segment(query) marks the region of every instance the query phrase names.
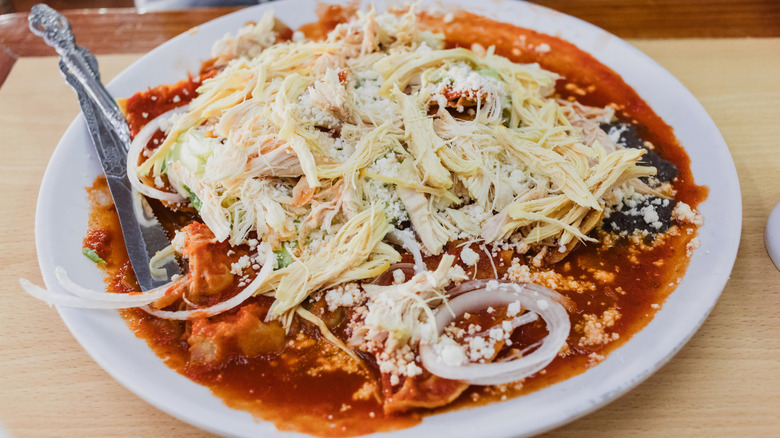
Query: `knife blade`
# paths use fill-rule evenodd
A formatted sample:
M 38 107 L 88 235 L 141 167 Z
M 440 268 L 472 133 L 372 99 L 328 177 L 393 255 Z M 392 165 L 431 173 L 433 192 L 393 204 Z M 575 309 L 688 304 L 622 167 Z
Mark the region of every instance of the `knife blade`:
M 142 195 L 134 191 L 127 177 L 127 154 L 130 144 L 130 132 L 124 116 L 115 101 L 101 83 L 96 58 L 86 49 L 76 45 L 68 20 L 53 9 L 43 4 L 33 6 L 28 18 L 31 31 L 44 39 L 46 43 L 54 48 L 60 56 L 59 67 L 67 82 L 76 93 L 92 140 L 103 169 L 118 215 L 128 255 L 139 285 L 145 291 L 163 285 L 175 274 L 181 274 L 181 269 L 176 261 L 171 258 L 153 272 L 150 266 L 151 259 L 160 251 L 171 244 L 164 229 L 151 212 Z

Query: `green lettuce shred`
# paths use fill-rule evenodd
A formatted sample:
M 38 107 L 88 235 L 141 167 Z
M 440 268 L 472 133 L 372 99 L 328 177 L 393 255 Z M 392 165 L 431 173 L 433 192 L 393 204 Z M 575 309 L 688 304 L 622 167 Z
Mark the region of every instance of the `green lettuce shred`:
M 89 259 L 97 264 L 101 266 L 105 266 L 107 262 L 98 255 L 96 251 L 90 248 L 84 248 L 82 249 L 82 253 Z

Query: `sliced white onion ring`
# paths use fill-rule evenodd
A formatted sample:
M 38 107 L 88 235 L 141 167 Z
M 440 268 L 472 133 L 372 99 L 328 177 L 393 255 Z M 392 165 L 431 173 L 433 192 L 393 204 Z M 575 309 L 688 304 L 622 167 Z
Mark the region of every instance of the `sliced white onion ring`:
M 210 317 L 226 311 L 238 306 L 250 297 L 258 290 L 273 271 L 273 263 L 265 263 L 253 281 L 244 289 L 232 298 L 210 307 L 181 311 L 167 311 L 152 309 L 149 305 L 165 295 L 166 291 L 177 282 L 172 282 L 146 292 L 126 294 L 94 291 L 83 287 L 73 282 L 67 275 L 65 269 L 59 266 L 55 270 L 55 274 L 61 287 L 74 295 L 51 292 L 36 285 L 25 279 L 20 279 L 21 286 L 27 293 L 51 305 L 96 309 L 109 309 L 140 308 L 149 313 L 160 318 L 178 320 L 183 320 L 200 317 Z M 269 244 L 265 260 L 273 260 L 274 254 Z
M 406 282 L 416 274 L 416 267 L 414 264 L 410 263 L 399 262 L 391 265 L 388 269 L 374 279 L 370 284 L 381 286 L 386 286 L 394 284 L 394 273 L 397 269 L 403 272 Z
M 140 225 L 147 227 L 156 225 L 158 222 L 146 198 L 139 193 L 136 189 L 132 188 L 131 190 L 131 194 L 133 205 L 133 211 L 136 219 Z
M 168 278 L 168 273 L 164 266 L 170 263 L 176 263 L 176 250 L 173 244 L 171 244 L 160 250 L 150 259 L 149 264 L 150 272 L 152 277 L 157 280 L 164 280 Z
M 266 245 L 266 262 L 258 273 L 254 280 L 236 295 L 229 299 L 212 306 L 203 308 L 179 311 L 167 311 L 154 309 L 148 306 L 141 307 L 143 310 L 152 315 L 163 319 L 180 320 L 184 320 L 196 318 L 209 317 L 219 314 L 238 306 L 256 293 L 273 271 L 274 263 L 270 263 L 275 255 L 270 245 Z
M 474 312 L 490 306 L 508 305 L 517 301 L 524 308 L 542 317 L 547 324 L 548 335 L 542 340 L 540 347 L 528 355 L 511 361 L 480 364 L 471 363 L 459 366 L 446 365 L 437 352 L 433 345 L 425 343 L 420 344 L 420 356 L 423 366 L 434 375 L 451 380 L 460 380 L 473 385 L 493 385 L 507 383 L 522 379 L 543 369 L 555 358 L 565 343 L 570 331 L 570 322 L 568 313 L 559 301 L 550 298 L 557 293 L 541 286 L 533 284 L 514 284 L 500 283 L 497 288 L 481 288 L 465 293 L 450 300 L 447 306 L 440 307 L 436 315 L 436 322 L 439 333 L 458 316 L 466 312 Z
M 127 175 L 130 183 L 133 188 L 140 193 L 148 197 L 168 202 L 176 203 L 185 201 L 185 199 L 181 194 L 162 191 L 146 185 L 141 182 L 138 177 L 137 166 L 139 156 L 151 138 L 160 128 L 160 121 L 176 113 L 184 112 L 188 109 L 186 105 L 181 107 L 175 108 L 157 117 L 146 124 L 138 133 L 133 140 L 128 151 L 127 162 Z
M 501 285 L 513 285 L 517 283 L 506 280 L 478 279 L 480 280 L 472 280 L 463 282 L 453 287 L 447 291 L 450 299 L 466 293 L 479 289 L 487 288 L 489 283 L 496 282 Z M 566 310 L 570 313 L 576 311 L 576 304 L 571 299 L 543 286 L 530 283 L 523 283 L 526 287 L 531 288 L 537 293 L 563 305 Z
M 150 304 L 165 295 L 166 290 L 174 283 L 169 283 L 146 292 L 134 293 L 129 294 L 125 293 L 100 292 L 85 288 L 73 282 L 68 276 L 64 268 L 58 265 L 55 269 L 55 275 L 61 287 L 74 295 L 69 295 L 50 291 L 42 288 L 25 279 L 20 279 L 21 286 L 30 295 L 51 305 L 97 309 L 118 309 L 138 307 Z
M 394 228 L 387 235 L 393 243 L 402 245 L 413 254 L 415 269 L 417 273 L 427 270 L 427 267 L 423 260 L 421 252 L 420 245 L 415 238 L 411 236 L 407 233 Z

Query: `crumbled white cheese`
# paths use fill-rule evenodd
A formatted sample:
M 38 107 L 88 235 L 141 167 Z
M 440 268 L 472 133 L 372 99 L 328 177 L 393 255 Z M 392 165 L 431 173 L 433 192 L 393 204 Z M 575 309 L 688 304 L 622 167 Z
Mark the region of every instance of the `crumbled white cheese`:
M 501 325 L 489 328 L 486 333 L 481 331 L 480 325 L 470 324 L 467 331 L 452 326 L 445 329 L 445 334 L 440 338 L 437 353 L 450 355 L 447 359 L 441 358 L 445 363 L 449 362 L 462 364 L 468 361 L 475 363 L 484 363 L 492 359 L 496 352 L 497 345 L 501 342 L 511 345 L 510 338 L 514 328 L 511 322 L 503 321 Z
M 490 338 L 496 340 L 500 340 L 503 338 L 505 331 L 504 333 L 503 327 L 495 327 L 490 329 L 488 333 Z
M 694 210 L 687 204 L 683 202 L 678 202 L 672 212 L 672 217 L 680 223 L 685 224 L 691 224 L 699 226 L 703 224 L 703 217 L 699 213 Z
M 448 336 L 442 336 L 437 344 L 434 345 L 434 350 L 438 359 L 444 363 L 445 365 L 455 367 L 464 365 L 468 360 L 465 352 L 461 345 L 460 345 Z
M 418 366 L 415 362 L 409 362 L 407 365 L 405 371 L 404 369 L 404 374 L 408 376 L 414 376 L 422 374 L 422 368 Z
M 508 332 L 512 333 L 510 332 L 514 329 L 511 322 L 506 320 L 502 322 L 502 327 L 504 331 Z
M 507 316 L 510 317 L 514 317 L 518 315 L 522 309 L 519 301 L 515 301 L 511 303 L 510 303 L 507 308 Z
M 338 118 L 334 116 L 331 112 L 319 105 L 315 104 L 310 93 L 311 93 L 311 89 L 309 89 L 298 98 L 299 107 L 303 118 L 309 121 L 315 126 L 320 126 L 330 129 L 338 126 L 340 122 Z
M 174 236 L 171 242 L 176 252 L 180 253 L 180 254 L 184 252 L 185 244 L 187 237 L 186 233 L 179 230 L 174 231 Z
M 695 237 L 686 245 L 687 255 L 689 257 L 693 256 L 693 251 L 699 248 L 700 247 L 700 243 L 699 238 Z
M 476 264 L 480 258 L 479 254 L 471 249 L 469 244 L 462 249 L 460 255 L 461 261 L 468 266 L 472 266 Z
M 611 126 L 607 134 L 611 141 L 616 144 L 624 146 L 626 145 L 619 141 L 623 133 L 628 130 L 628 125 L 622 124 L 615 126 Z
M 378 95 L 382 80 L 381 75 L 376 71 L 371 69 L 359 71 L 355 73 L 356 81 L 353 92 L 356 99 L 355 103 L 361 113 L 366 114 L 367 118 L 375 120 L 378 124 L 385 120 L 392 120 L 398 117 L 398 106 L 390 100 Z
M 467 338 L 468 346 L 467 354 L 471 362 L 483 362 L 492 358 L 495 352 L 494 346 L 496 342 L 491 342 L 480 336 L 474 336 L 476 337 Z
M 329 151 L 328 149 L 328 154 L 333 158 L 341 162 L 345 162 L 352 154 L 355 150 L 355 144 L 343 137 L 339 137 L 332 141 Z
M 252 264 L 251 258 L 247 255 L 242 255 L 236 262 L 231 264 L 231 268 L 230 272 L 236 275 L 240 275 L 244 269 L 249 268 Z
M 409 220 L 409 216 L 403 203 L 399 197 L 394 186 L 379 180 L 372 179 L 368 179 L 364 189 L 365 194 L 370 202 L 375 202 L 384 207 L 384 211 L 392 223 L 398 224 Z
M 391 178 L 397 178 L 399 174 L 401 167 L 396 154 L 391 152 L 375 160 L 373 164 L 369 167 L 369 171 Z
M 662 223 L 658 220 L 660 219 L 658 213 L 652 205 L 648 205 L 642 208 L 638 211 L 643 217 L 644 221 L 651 226 L 656 229 L 660 229 L 662 227 Z
M 453 279 L 453 281 L 457 283 L 463 280 L 464 279 L 468 277 L 463 269 L 463 268 L 458 265 L 454 265 L 456 266 L 451 267 L 448 274 L 449 278 Z
M 359 304 L 365 300 L 365 294 L 358 284 L 354 283 L 349 283 L 333 289 L 328 290 L 325 295 L 325 299 L 328 305 L 328 310 L 333 311 L 340 307 L 352 307 Z
M 537 53 L 544 54 L 550 52 L 551 48 L 547 43 L 542 43 L 537 46 L 536 46 L 535 50 Z
M 438 83 L 431 84 L 429 90 L 432 96 L 448 94 L 457 94 L 476 101 L 481 99 L 502 101 L 505 91 L 505 84 L 501 81 L 495 78 L 473 70 L 470 65 L 463 63 L 457 63 L 443 69 L 440 73 L 441 79 Z

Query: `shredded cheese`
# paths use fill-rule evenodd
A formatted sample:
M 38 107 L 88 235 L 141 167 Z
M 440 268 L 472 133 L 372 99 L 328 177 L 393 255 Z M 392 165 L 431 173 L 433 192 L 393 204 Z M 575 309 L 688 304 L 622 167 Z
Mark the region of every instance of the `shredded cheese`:
M 412 8 L 405 15 L 362 13 L 335 28 L 324 41 L 311 41 L 296 33 L 290 41 L 279 41 L 280 26 L 271 13 L 215 44 L 213 51 L 220 72 L 203 82 L 185 112 L 164 122 L 166 137 L 134 171 L 161 187 L 165 182 L 194 206 L 217 239 L 233 245 L 264 242 L 289 255 L 291 262 L 273 272 L 257 292 L 277 297 L 269 316 L 289 322 L 296 309 L 312 293 L 378 275 L 400 256 L 384 239 L 392 228 L 413 230 L 427 254 L 438 254 L 455 238 L 490 243 L 509 239 L 516 248 L 552 247 L 563 252 L 573 240 L 591 240 L 587 234 L 620 198 L 613 193 L 639 184 L 637 178 L 652 175 L 655 169 L 637 165 L 643 151 L 623 148 L 613 140 L 619 133 L 594 134 L 593 127 L 612 118 L 612 108 L 594 108 L 552 98 L 557 75 L 532 64 L 517 64 L 495 54 L 491 47 L 444 49 L 441 36 L 420 28 Z M 460 255 L 465 264 L 474 266 L 480 256 L 467 246 Z M 231 269 L 237 274 L 253 264 L 241 259 Z M 655 224 L 654 211 L 642 211 L 644 219 Z

